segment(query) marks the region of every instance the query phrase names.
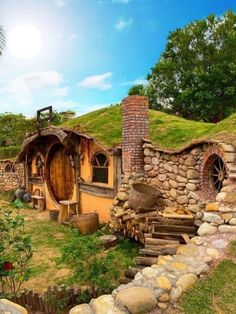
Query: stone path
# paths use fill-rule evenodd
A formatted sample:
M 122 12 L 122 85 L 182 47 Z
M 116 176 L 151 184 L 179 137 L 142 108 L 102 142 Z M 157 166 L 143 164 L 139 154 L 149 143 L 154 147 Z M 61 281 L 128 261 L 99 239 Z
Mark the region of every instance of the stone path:
M 204 276 L 217 261 L 225 256 L 227 252 L 227 244 L 236 236 L 229 233 L 216 233 L 212 235 L 194 237 L 187 245 L 180 245 L 175 255 L 159 256 L 156 261 L 151 267 L 147 267 L 141 270 L 135 277 L 133 281 L 125 285 L 121 285 L 111 293 L 113 295 L 105 295 L 93 300 L 88 304 L 79 305 L 71 310 L 69 314 L 126 314 L 130 313 L 134 314 L 149 313 L 167 313 L 168 308 L 173 308 L 183 292 L 191 287 L 196 281 L 198 277 Z

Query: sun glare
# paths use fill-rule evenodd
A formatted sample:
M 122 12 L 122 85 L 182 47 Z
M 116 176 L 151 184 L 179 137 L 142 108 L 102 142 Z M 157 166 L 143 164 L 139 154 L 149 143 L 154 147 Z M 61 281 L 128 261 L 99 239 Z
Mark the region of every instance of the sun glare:
M 30 59 L 37 56 L 40 53 L 42 45 L 42 39 L 41 34 L 38 30 L 38 29 L 32 26 L 28 25 L 20 25 L 22 26 L 17 26 L 10 32 L 8 40 L 8 45 L 10 53 L 16 58 L 23 59 Z

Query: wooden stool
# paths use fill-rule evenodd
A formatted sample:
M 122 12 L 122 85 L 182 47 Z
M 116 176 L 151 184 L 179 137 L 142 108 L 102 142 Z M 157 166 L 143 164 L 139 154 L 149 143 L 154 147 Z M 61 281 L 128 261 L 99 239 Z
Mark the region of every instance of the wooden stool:
M 60 224 L 64 223 L 62 222 L 68 219 L 69 221 L 70 216 L 70 212 L 71 206 L 76 206 L 76 215 L 78 215 L 78 203 L 77 201 L 63 200 L 58 202 L 61 204 L 60 209 L 59 217 L 58 220 Z
M 33 195 L 31 196 L 32 202 L 32 206 L 33 208 L 37 208 L 38 210 L 43 211 L 45 208 L 45 198 L 43 196 Z

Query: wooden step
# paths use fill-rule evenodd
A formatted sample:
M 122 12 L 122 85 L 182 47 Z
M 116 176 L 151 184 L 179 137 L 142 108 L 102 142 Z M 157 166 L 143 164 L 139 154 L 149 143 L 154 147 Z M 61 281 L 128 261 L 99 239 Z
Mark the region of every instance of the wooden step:
M 154 238 L 145 238 L 145 248 L 147 244 L 148 245 L 156 245 L 160 246 L 169 245 L 178 245 L 179 243 L 179 241 L 178 240 L 174 240 Z
M 177 248 L 178 247 L 162 247 L 164 248 L 146 249 L 148 248 L 140 249 L 140 254 L 146 256 L 150 256 L 155 257 L 153 256 L 157 257 L 161 255 L 172 255 L 176 254 Z
M 183 234 L 187 234 L 191 239 L 193 237 L 197 234 L 195 233 L 188 233 L 172 232 L 154 232 L 150 235 L 154 238 L 167 239 L 167 238 L 180 239 L 183 237 Z
M 196 227 L 191 226 L 173 225 L 162 224 L 154 222 L 153 223 L 149 223 L 149 225 L 154 226 L 158 233 L 159 232 L 171 232 L 188 233 L 195 233 L 196 231 Z
M 157 262 L 157 258 L 153 257 L 152 257 L 139 256 L 135 258 L 135 262 L 137 265 L 150 266 L 156 263 Z
M 119 281 L 120 284 L 126 284 L 130 283 L 133 279 L 132 278 L 124 277 L 125 278 L 121 278 Z
M 146 267 L 144 266 L 138 265 L 134 265 L 136 266 L 131 267 L 125 271 L 125 276 L 129 278 L 134 278 L 136 274 L 144 268 Z

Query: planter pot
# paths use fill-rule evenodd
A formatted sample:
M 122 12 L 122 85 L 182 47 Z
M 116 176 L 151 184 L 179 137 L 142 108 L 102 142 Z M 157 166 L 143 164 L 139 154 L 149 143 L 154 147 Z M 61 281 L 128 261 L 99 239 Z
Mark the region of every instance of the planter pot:
M 50 210 L 49 213 L 50 220 L 55 221 L 57 221 L 59 215 L 59 211 L 57 210 Z

